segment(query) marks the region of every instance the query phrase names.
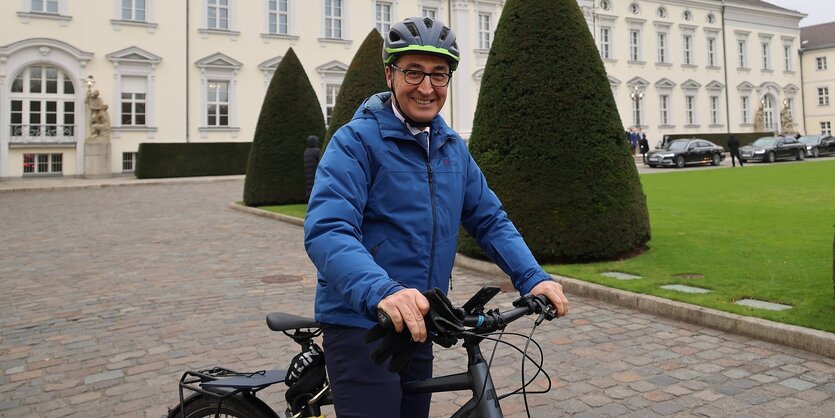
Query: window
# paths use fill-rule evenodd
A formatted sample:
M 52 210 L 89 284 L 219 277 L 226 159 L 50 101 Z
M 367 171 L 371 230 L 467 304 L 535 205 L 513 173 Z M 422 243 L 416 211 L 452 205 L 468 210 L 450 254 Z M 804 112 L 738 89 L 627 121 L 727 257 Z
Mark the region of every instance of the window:
M 600 31 L 600 46 L 599 44 L 601 58 L 606 59 L 612 59 L 611 50 L 611 28 L 606 26 L 601 26 Z
M 375 4 L 376 18 L 375 16 L 376 27 L 378 31 L 382 34 L 386 34 L 390 31 L 392 18 L 392 4 L 385 2 L 376 2 Z
M 38 13 L 43 13 L 58 14 L 58 0 L 31 0 L 31 12 Z
M 428 17 L 434 20 L 436 19 L 437 11 L 437 9 L 424 7 L 422 10 L 422 16 L 424 17 Z
M 122 152 L 122 172 L 134 172 L 136 165 L 136 160 L 137 152 Z
M 207 13 L 207 26 L 209 29 L 224 30 L 229 30 L 229 0 L 208 0 Z
M 600 8 L 605 11 L 607 11 L 611 9 L 611 6 L 609 0 L 601 0 L 600 3 Z
M 33 65 L 22 70 L 12 81 L 9 97 L 10 143 L 75 143 L 75 89 L 71 78 L 62 70 L 56 67 L 47 65 Z
M 830 104 L 829 97 L 829 88 L 827 87 L 820 87 L 822 88 L 817 88 L 818 96 L 818 105 L 821 106 L 827 106 Z
M 288 0 L 268 0 L 268 33 L 274 34 L 289 35 L 289 19 Z
M 491 16 L 485 13 L 478 13 L 478 29 L 479 49 L 485 50 L 490 49 L 491 43 L 491 24 L 490 20 Z
M 741 102 L 740 106 L 741 112 L 741 124 L 750 124 L 750 97 L 746 96 L 741 96 Z
M 640 13 L 640 8 L 638 4 L 636 3 L 632 3 L 631 5 L 630 3 L 629 9 L 630 13 L 634 14 L 636 15 Z
M 707 15 L 707 22 L 710 24 L 714 24 L 715 22 L 715 15 L 711 13 Z
M 696 121 L 696 115 L 695 111 L 696 107 L 695 103 L 696 99 L 695 96 L 687 95 L 685 98 L 685 103 L 686 125 L 695 125 Z
M 827 70 L 827 57 L 823 56 L 824 57 L 816 57 L 816 70 L 821 71 Z
M 693 36 L 688 34 L 689 35 L 683 35 L 683 42 L 682 46 L 683 50 L 683 63 L 686 65 L 693 65 L 693 56 L 692 51 L 693 45 L 692 40 Z
M 763 109 L 764 125 L 766 129 L 770 131 L 775 131 L 776 127 L 774 115 L 774 111 L 772 98 L 770 95 L 766 95 L 762 100 Z
M 707 62 L 709 67 L 716 67 L 716 38 L 710 37 L 707 40 Z
M 325 87 L 325 93 L 326 123 L 330 125 L 330 122 L 334 107 L 336 103 L 336 99 L 339 93 L 340 85 L 334 84 L 327 84 Z
M 784 45 L 783 49 L 784 51 L 784 71 L 793 71 L 792 49 L 792 45 Z
M 633 125 L 637 126 L 641 126 L 642 121 L 641 120 L 641 106 L 642 100 L 632 100 L 632 107 Z
M 23 155 L 23 174 L 46 174 L 50 173 L 54 174 L 58 174 L 62 173 L 62 155 L 64 154 L 56 153 L 49 154 L 43 153 L 36 154 L 28 153 Z
M 762 70 L 771 70 L 770 59 L 770 43 L 766 42 L 761 43 L 762 51 Z
M 669 113 L 670 97 L 669 95 L 660 95 L 659 98 L 660 120 L 660 125 L 669 125 L 670 123 Z
M 640 51 L 640 30 L 629 30 L 629 41 L 630 61 L 640 61 L 641 56 Z
M 659 63 L 667 63 L 667 34 L 663 32 L 658 32 L 657 36 L 658 50 L 658 59 L 657 57 Z
M 690 10 L 685 10 L 687 11 L 684 11 L 682 16 L 685 21 L 691 21 L 692 19 L 692 12 L 688 11 Z
M 720 103 L 719 96 L 712 95 L 710 98 L 710 123 L 713 125 L 717 125 L 721 123 L 720 118 L 721 117 L 720 112 Z
M 146 107 L 147 77 L 122 77 L 121 102 L 121 126 L 146 126 Z
M 146 4 L 145 0 L 121 0 L 121 19 L 124 20 L 140 21 L 142 22 L 146 21 Z
M 832 133 L 831 122 L 827 121 L 823 121 L 825 122 L 820 122 L 821 134 L 824 135 L 832 135 Z
M 325 38 L 342 39 L 343 23 L 342 0 L 325 0 Z
M 666 18 L 667 16 L 667 12 L 665 8 L 661 7 L 660 6 L 657 10 L 657 16 L 660 18 Z
M 745 40 L 737 40 L 738 50 L 738 54 L 739 68 L 747 68 L 747 55 L 746 50 L 747 48 Z
M 212 127 L 224 127 L 229 126 L 229 81 L 209 80 L 207 84 L 207 126 Z

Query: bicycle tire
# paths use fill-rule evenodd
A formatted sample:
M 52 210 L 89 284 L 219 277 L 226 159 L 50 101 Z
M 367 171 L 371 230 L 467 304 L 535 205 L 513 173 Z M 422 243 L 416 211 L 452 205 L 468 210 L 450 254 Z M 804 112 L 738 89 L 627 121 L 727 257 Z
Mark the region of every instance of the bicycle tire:
M 220 401 L 218 397 L 202 395 L 187 401 L 184 408 L 184 414 L 181 414 L 178 408 L 169 415 L 170 417 L 201 418 L 215 418 L 215 414 L 219 412 L 219 417 L 238 418 L 277 418 L 278 416 L 268 407 L 261 401 L 255 397 L 233 396 L 223 399 L 219 410 L 218 405 Z

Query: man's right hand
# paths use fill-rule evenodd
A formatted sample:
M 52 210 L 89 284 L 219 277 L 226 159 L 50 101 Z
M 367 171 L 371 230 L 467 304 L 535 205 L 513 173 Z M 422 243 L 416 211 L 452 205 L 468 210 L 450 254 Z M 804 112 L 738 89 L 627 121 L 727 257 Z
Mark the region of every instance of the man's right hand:
M 426 326 L 423 317 L 429 312 L 430 306 L 428 301 L 422 293 L 415 289 L 403 289 L 392 294 L 382 299 L 377 306 L 377 310 L 382 310 L 390 317 L 397 332 L 404 332 L 404 325 L 411 334 L 413 341 L 420 342 L 426 341 L 427 335 Z

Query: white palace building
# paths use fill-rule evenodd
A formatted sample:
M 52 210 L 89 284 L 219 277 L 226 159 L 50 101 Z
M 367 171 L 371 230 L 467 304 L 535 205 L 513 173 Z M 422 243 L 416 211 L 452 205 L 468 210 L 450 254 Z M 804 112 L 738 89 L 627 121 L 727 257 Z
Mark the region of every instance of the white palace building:
M 266 88 L 282 56 L 292 46 L 306 70 L 326 116 L 330 113 L 347 68 L 360 44 L 374 27 L 385 32 L 391 24 L 410 16 L 425 15 L 447 22 L 457 33 L 462 56 L 443 116 L 465 137 L 469 137 L 481 79 L 504 0 L 0 0 L 0 161 L 0 179 L 48 175 L 85 176 L 85 142 L 92 136 L 86 99 L 88 92 L 97 90 L 110 118 L 110 174 L 132 173 L 140 142 L 208 142 L 251 141 Z M 781 111 L 784 106 L 792 113 L 797 132 L 817 133 L 831 115 L 826 77 L 814 79 L 820 85 L 806 91 L 806 96 L 826 87 L 827 98 L 804 97 L 802 74 L 810 64 L 802 64 L 799 21 L 806 15 L 756 0 L 577 0 L 598 46 L 624 126 L 641 126 L 654 141 L 668 133 L 753 132 L 759 109 L 766 130 L 782 131 Z M 803 116 L 810 104 L 816 107 L 815 126 L 804 126 Z

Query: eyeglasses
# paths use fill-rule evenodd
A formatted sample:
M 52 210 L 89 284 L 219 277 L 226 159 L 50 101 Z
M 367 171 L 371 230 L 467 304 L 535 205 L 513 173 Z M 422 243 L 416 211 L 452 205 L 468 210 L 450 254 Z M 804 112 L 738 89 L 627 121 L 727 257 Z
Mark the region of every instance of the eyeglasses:
M 429 76 L 431 85 L 435 87 L 444 87 L 448 85 L 452 76 L 451 74 L 445 73 L 428 73 L 417 70 L 409 70 L 400 68 L 394 65 L 389 65 L 393 68 L 403 73 L 406 83 L 414 85 L 418 85 L 422 83 L 425 77 Z

